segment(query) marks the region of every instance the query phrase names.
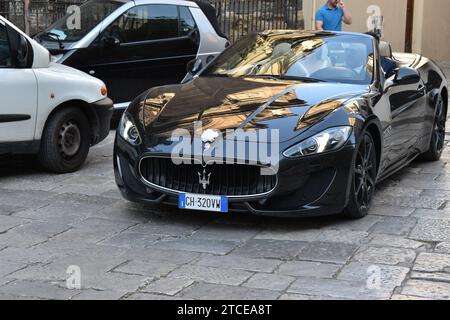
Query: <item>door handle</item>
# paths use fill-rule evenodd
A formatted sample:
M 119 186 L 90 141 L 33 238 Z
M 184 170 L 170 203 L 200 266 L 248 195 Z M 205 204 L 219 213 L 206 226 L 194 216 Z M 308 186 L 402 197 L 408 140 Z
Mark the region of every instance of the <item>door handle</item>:
M 421 84 L 422 85 L 419 85 L 418 91 L 423 94 L 427 93 L 426 92 L 426 86 Z
M 412 100 L 416 100 L 421 98 L 422 97 L 426 94 L 426 86 L 420 84 L 416 92 L 408 97 L 408 99 Z

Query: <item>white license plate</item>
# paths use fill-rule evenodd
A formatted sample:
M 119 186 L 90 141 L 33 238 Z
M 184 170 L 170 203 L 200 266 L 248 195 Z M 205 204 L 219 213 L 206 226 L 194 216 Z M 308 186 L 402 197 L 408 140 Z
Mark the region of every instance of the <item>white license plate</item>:
M 218 196 L 204 195 L 194 194 L 181 193 L 179 196 L 179 209 L 201 210 L 203 211 L 224 212 L 224 213 L 228 212 L 228 201 L 227 197 L 223 196 Z

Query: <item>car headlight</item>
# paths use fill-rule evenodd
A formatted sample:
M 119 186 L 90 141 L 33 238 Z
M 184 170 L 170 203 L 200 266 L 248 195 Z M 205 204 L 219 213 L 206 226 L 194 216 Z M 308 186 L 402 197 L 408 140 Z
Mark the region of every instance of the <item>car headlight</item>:
M 341 148 L 348 140 L 352 131 L 352 127 L 348 126 L 341 127 L 335 127 L 327 129 L 295 145 L 286 150 L 283 154 L 286 157 L 290 158 L 294 158 L 322 153 L 337 150 Z
M 125 113 L 124 113 L 120 121 L 118 129 L 119 131 L 119 135 L 132 145 L 138 145 L 141 143 L 141 139 L 138 131 L 136 127 L 129 116 Z

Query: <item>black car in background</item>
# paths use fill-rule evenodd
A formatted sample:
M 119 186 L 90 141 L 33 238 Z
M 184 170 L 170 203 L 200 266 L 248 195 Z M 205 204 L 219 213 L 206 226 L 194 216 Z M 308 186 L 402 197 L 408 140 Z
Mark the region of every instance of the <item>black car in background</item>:
M 116 136 L 114 158 L 116 181 L 124 197 L 132 201 L 150 204 L 170 204 L 181 208 L 222 212 L 247 211 L 258 215 L 291 216 L 295 217 L 344 213 L 347 217 L 359 218 L 368 214 L 377 183 L 410 163 L 419 156 L 432 161 L 438 160 L 443 152 L 448 105 L 448 83 L 440 69 L 430 60 L 420 55 L 399 53 L 393 55 L 389 45 L 364 34 L 297 31 L 269 31 L 247 36 L 224 51 L 217 59 L 201 70 L 188 83 L 150 89 L 135 100 L 123 116 Z M 230 129 L 232 133 L 240 130 L 251 137 L 265 130 L 277 130 L 279 139 L 267 144 L 277 150 L 278 162 L 272 175 L 262 174 L 268 163 L 260 160 L 249 162 L 253 155 L 250 148 L 240 155 L 229 148 L 214 159 L 211 148 L 219 149 Z M 187 147 L 180 153 L 178 136 L 173 135 L 178 130 L 194 143 L 193 151 Z M 396 64 L 396 68 L 391 76 L 380 67 L 382 58 Z M 195 135 L 201 138 L 201 149 L 195 149 Z M 193 125 L 197 121 L 203 122 L 200 130 Z M 220 160 L 232 157 L 233 163 Z M 251 144 L 246 138 L 244 145 Z
M 116 111 L 123 111 L 136 96 L 151 87 L 179 83 L 187 76 L 187 63 L 193 59 L 199 58 L 206 63 L 222 52 L 228 43 L 226 36 L 219 30 L 213 6 L 205 3 L 179 0 L 174 1 L 156 0 L 90 0 L 51 25 L 33 37 L 49 50 L 54 61 L 76 68 L 104 81 L 107 86 L 110 97 L 114 102 Z

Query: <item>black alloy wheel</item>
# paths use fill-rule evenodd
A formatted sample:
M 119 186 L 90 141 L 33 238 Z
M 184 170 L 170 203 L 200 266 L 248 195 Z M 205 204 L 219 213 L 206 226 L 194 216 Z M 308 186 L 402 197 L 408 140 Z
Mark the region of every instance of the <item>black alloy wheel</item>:
M 422 155 L 422 159 L 429 161 L 437 161 L 441 158 L 443 150 L 445 146 L 446 124 L 446 107 L 442 95 L 439 95 L 436 101 L 436 110 L 431 140 L 430 143 L 429 150 Z
M 377 166 L 376 148 L 374 142 L 369 132 L 364 133 L 357 150 L 356 157 L 352 174 L 352 182 L 349 203 L 348 207 L 344 211 L 345 216 L 356 219 L 361 218 L 367 215 L 370 209 L 376 186 Z
M 442 96 L 439 96 L 436 106 L 436 113 L 434 126 L 433 131 L 433 135 L 435 147 L 437 153 L 442 154 L 442 152 L 444 148 L 446 128 L 446 120 L 444 106 L 444 102 L 442 98 Z

